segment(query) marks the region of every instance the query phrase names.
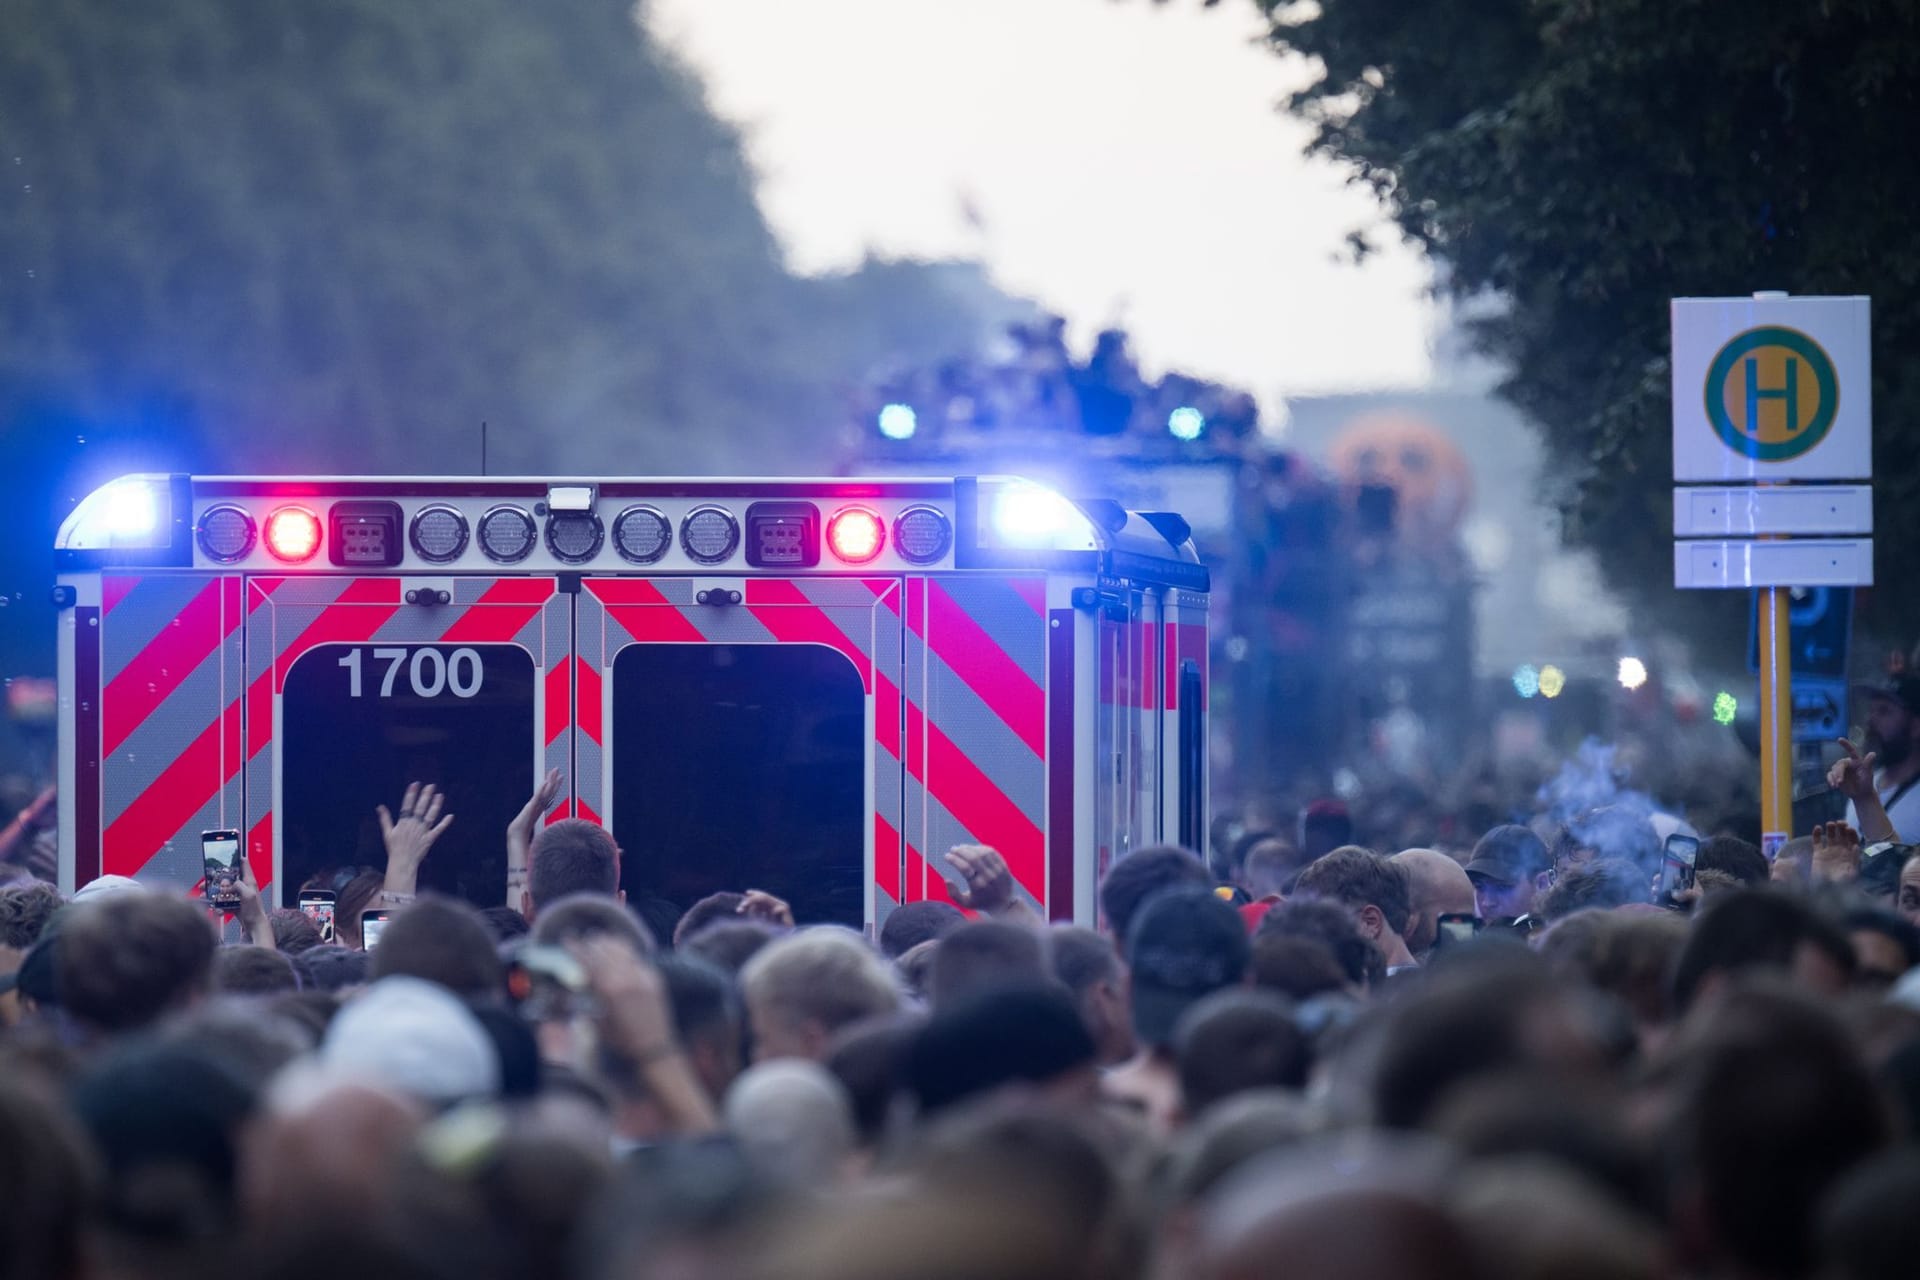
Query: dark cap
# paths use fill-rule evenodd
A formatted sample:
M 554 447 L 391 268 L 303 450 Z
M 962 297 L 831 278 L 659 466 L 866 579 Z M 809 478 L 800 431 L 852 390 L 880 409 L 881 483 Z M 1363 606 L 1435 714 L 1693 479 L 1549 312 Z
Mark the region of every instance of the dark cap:
M 1857 684 L 1852 688 L 1855 695 L 1864 699 L 1885 699 L 1893 701 L 1911 714 L 1920 715 L 1920 674 L 1904 674 L 1873 682 Z
M 1530 829 L 1515 823 L 1494 827 L 1477 843 L 1464 869 L 1476 883 L 1484 881 L 1503 886 L 1515 885 L 1551 867 L 1551 857 L 1544 841 Z
M 1251 946 L 1244 923 L 1234 909 L 1207 890 L 1195 887 L 1170 890 L 1150 899 L 1133 924 L 1128 940 L 1127 958 L 1131 974 L 1131 1009 L 1136 1032 L 1148 1046 L 1171 1045 L 1176 1025 L 1187 1010 L 1210 993 L 1242 983 L 1251 961 Z

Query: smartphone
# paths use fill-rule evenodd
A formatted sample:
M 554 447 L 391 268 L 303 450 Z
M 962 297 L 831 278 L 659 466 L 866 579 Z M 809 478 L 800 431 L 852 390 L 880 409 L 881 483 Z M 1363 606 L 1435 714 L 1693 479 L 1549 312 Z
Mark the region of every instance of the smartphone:
M 298 907 L 316 926 L 323 942 L 332 942 L 334 935 L 335 894 L 331 891 L 310 889 L 301 891 L 298 900 Z
M 390 908 L 372 908 L 362 912 L 360 919 L 362 946 L 364 950 L 371 951 L 376 948 L 379 938 L 392 914 Z
M 1658 899 L 1662 905 L 1673 905 L 1679 892 L 1693 888 L 1695 884 L 1695 861 L 1700 841 L 1695 837 L 1677 833 L 1667 838 L 1664 845 Z
M 563 1021 L 592 1014 L 595 1010 L 586 970 L 571 953 L 559 947 L 528 945 L 520 948 L 509 963 L 507 975 L 507 992 L 524 1016 L 531 1021 Z
M 230 910 L 237 909 L 241 903 L 240 886 L 243 874 L 240 865 L 240 833 L 236 830 L 203 831 L 201 838 L 203 855 L 204 895 L 207 904 Z
M 1445 913 L 1438 916 L 1435 946 L 1450 946 L 1472 941 L 1482 928 L 1483 922 L 1476 913 Z

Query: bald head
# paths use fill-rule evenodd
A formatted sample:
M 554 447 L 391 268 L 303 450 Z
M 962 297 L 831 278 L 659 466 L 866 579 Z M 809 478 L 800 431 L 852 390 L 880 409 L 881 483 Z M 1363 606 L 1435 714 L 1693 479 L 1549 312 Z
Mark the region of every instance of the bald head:
M 1477 914 L 1474 887 L 1461 864 L 1444 854 L 1431 849 L 1412 848 L 1395 855 L 1389 860 L 1401 868 L 1409 881 L 1411 909 L 1403 936 L 1416 957 L 1424 960 L 1435 944 L 1439 917 L 1445 914 Z
M 249 1129 L 243 1147 L 243 1193 L 250 1210 L 266 1222 L 321 1208 L 330 1212 L 373 1214 L 387 1207 L 388 1176 L 425 1121 L 424 1113 L 412 1102 L 369 1084 L 342 1080 L 295 1068 L 282 1076 L 268 1095 L 266 1108 Z

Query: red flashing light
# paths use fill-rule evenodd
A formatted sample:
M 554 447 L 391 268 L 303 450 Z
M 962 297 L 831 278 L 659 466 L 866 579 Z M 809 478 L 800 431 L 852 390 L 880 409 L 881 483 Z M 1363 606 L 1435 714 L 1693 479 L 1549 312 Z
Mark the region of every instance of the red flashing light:
M 272 512 L 265 523 L 264 540 L 269 551 L 280 560 L 297 563 L 310 559 L 319 549 L 321 538 L 320 521 L 315 514 L 301 507 L 283 507 Z
M 827 526 L 827 541 L 835 556 L 848 563 L 865 563 L 877 557 L 884 545 L 885 527 L 879 516 L 864 508 L 853 507 L 841 510 L 832 517 Z

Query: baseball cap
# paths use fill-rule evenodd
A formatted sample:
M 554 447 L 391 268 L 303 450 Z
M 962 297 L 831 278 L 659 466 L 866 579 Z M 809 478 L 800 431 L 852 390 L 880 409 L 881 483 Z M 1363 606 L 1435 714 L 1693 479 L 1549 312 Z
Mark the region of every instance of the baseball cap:
M 1867 699 L 1881 698 L 1893 701 L 1912 714 L 1920 715 L 1920 674 L 1905 674 L 1897 676 L 1891 676 L 1879 681 L 1860 683 L 1853 686 L 1854 695 Z
M 1239 913 L 1202 887 L 1169 890 L 1150 899 L 1133 924 L 1126 949 L 1131 976 L 1131 1009 L 1136 1032 L 1149 1046 L 1171 1045 L 1176 1024 L 1189 1008 L 1213 992 L 1242 982 L 1251 961 L 1251 944 Z
M 1475 846 L 1465 870 L 1471 879 L 1505 886 L 1517 884 L 1551 867 L 1551 857 L 1543 840 L 1529 828 L 1515 824 L 1507 824 L 1490 829 Z
M 501 1087 L 502 1069 L 498 1052 L 480 1020 L 448 990 L 432 982 L 396 974 L 372 983 L 360 996 L 348 1002 L 332 1020 L 320 1051 L 323 1064 L 344 1074 L 382 1084 L 431 1103 L 446 1104 L 498 1093 Z

